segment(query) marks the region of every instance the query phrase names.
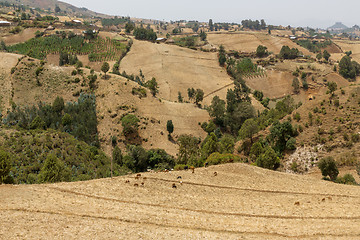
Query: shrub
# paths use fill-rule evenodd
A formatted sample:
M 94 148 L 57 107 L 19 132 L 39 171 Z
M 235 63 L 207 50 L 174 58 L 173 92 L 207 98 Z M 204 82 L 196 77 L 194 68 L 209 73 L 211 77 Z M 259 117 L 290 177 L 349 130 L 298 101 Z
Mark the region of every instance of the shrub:
M 57 157 L 53 154 L 49 154 L 46 159 L 44 164 L 40 172 L 39 178 L 39 182 L 52 182 L 50 183 L 58 182 L 62 180 L 62 174 L 63 168 L 62 164 Z
M 221 154 L 217 152 L 213 153 L 206 159 L 206 163 L 207 161 L 209 165 L 215 165 L 227 163 L 234 162 L 238 162 L 240 161 L 240 157 L 232 154 L 226 153 L 228 154 Z
M 337 183 L 351 185 L 357 185 L 357 184 L 354 177 L 350 174 L 346 174 L 342 177 L 338 177 L 335 181 Z
M 280 165 L 280 159 L 272 148 L 268 146 L 267 148 L 266 146 L 264 153 L 259 156 L 256 161 L 256 165 L 260 167 L 269 169 L 276 170 Z

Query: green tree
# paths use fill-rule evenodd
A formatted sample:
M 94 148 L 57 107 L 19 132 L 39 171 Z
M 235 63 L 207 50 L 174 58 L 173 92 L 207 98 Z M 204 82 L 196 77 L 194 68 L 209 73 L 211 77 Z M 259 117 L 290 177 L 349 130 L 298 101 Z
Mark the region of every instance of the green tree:
M 158 85 L 156 80 L 154 77 L 146 83 L 146 85 L 150 90 L 151 94 L 155 97 L 158 92 L 159 92 L 158 89 Z
M 55 7 L 55 12 L 58 13 L 62 10 L 60 8 L 57 4 Z
M 212 31 L 214 30 L 213 20 L 211 19 L 209 19 L 209 30 Z
M 180 91 L 178 93 L 178 102 L 181 103 L 183 102 L 183 98 Z
M 125 136 L 131 135 L 132 134 L 137 133 L 138 129 L 138 124 L 140 121 L 136 116 L 132 114 L 127 114 L 129 115 L 124 116 L 121 120 L 123 128 L 123 132 Z
M 275 143 L 275 147 L 274 149 L 281 153 L 286 149 L 286 145 L 290 138 L 294 136 L 294 131 L 292 126 L 290 122 L 288 121 L 281 123 L 277 120 L 272 126 L 270 129 L 270 139 L 272 139 Z
M 104 62 L 101 68 L 101 71 L 104 72 L 105 76 L 105 80 L 106 78 L 106 73 L 109 71 L 110 67 L 109 63 L 105 62 Z
M 52 105 L 53 111 L 56 113 L 61 114 L 64 109 L 65 105 L 64 104 L 64 100 L 63 98 L 58 96 L 54 101 Z
M 224 134 L 226 135 L 222 136 L 219 142 L 220 144 L 220 152 L 223 154 L 228 153 L 232 153 L 234 152 L 235 142 L 235 138 L 228 134 Z
M 6 179 L 8 178 L 10 171 L 11 165 L 10 158 L 10 154 L 7 152 L 3 150 L 0 150 L 0 184 L 5 183 L 6 183 Z
M 265 46 L 259 45 L 257 48 L 256 52 L 256 56 L 260 58 L 264 57 L 268 55 L 267 47 Z
M 328 85 L 329 92 L 330 92 L 333 97 L 334 93 L 337 89 L 337 84 L 334 82 L 329 82 Z
M 197 89 L 195 95 L 195 102 L 198 106 L 199 104 L 203 99 L 204 97 L 204 91 L 201 89 Z
M 31 129 L 44 129 L 45 127 L 45 122 L 38 116 L 36 116 L 31 123 L 29 127 Z
M 174 126 L 172 120 L 168 120 L 167 123 L 166 127 L 167 125 L 168 136 L 170 137 L 174 130 Z
M 123 164 L 123 156 L 121 151 L 119 147 L 117 146 L 115 146 L 112 153 L 112 158 L 114 162 L 115 163 L 119 165 L 120 166 L 124 165 Z
M 206 41 L 207 35 L 204 31 L 201 30 L 201 32 L 199 36 L 200 36 L 201 41 Z
M 300 83 L 298 79 L 299 78 L 294 78 L 292 84 L 293 89 L 294 93 L 299 93 L 300 91 Z
M 269 169 L 274 170 L 276 170 L 280 165 L 280 160 L 275 151 L 269 146 L 268 146 L 264 149 L 264 153 L 259 156 L 256 160 L 256 165 L 260 167 Z
M 339 173 L 336 163 L 333 157 L 329 156 L 324 158 L 319 161 L 318 166 L 321 171 L 323 176 L 325 177 L 329 176 L 332 181 L 335 181 Z
M 191 135 L 180 135 L 178 139 L 179 149 L 178 159 L 177 159 L 176 163 L 179 164 L 187 164 L 190 162 L 196 162 L 199 156 L 199 139 Z
M 43 166 L 41 169 L 39 177 L 39 181 L 43 183 L 48 182 L 52 183 L 61 181 L 62 179 L 63 166 L 59 159 L 57 158 L 55 154 L 48 154 Z
M 327 62 L 331 56 L 329 52 L 326 50 L 324 50 L 323 55 L 324 58 Z
M 219 152 L 220 148 L 217 137 L 216 136 L 214 132 L 210 133 L 204 141 L 202 145 L 201 151 L 201 155 L 203 159 L 205 159 L 213 153 L 215 152 Z
M 125 26 L 125 32 L 127 33 L 131 33 L 132 29 L 133 31 L 135 27 L 133 23 L 131 22 L 127 22 Z
M 250 138 L 251 143 L 253 143 L 253 137 L 259 130 L 258 123 L 252 118 L 245 120 L 245 121 L 242 125 L 239 131 L 239 136 L 241 139 Z
M 188 95 L 189 100 L 193 99 L 195 96 L 195 89 L 193 88 L 189 88 L 187 89 Z
M 319 62 L 321 60 L 323 56 L 321 52 L 317 54 L 316 57 L 318 60 Z
M 209 115 L 214 118 L 216 124 L 221 126 L 224 124 L 225 110 L 225 101 L 220 99 L 218 96 L 214 96 L 210 106 L 208 109 Z

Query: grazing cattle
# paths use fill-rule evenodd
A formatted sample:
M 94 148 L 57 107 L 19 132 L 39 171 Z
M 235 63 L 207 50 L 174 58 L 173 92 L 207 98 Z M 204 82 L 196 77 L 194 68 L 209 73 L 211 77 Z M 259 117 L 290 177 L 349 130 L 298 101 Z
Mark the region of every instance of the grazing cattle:
M 217 176 L 217 172 L 214 172 L 214 176 Z
M 141 177 L 141 174 L 140 173 L 135 176 L 140 177 Z
M 182 183 L 184 182 L 180 181 L 180 185 L 182 185 Z
M 177 179 L 182 179 L 182 177 L 180 176 L 178 176 Z
M 332 197 L 329 196 L 328 199 L 331 200 L 332 200 Z
M 143 177 L 143 180 L 146 180 L 147 178 L 148 177 Z
M 177 187 L 175 183 L 174 183 L 171 185 L 173 186 L 171 187 L 176 189 Z
M 208 167 L 209 163 L 207 162 L 205 162 L 204 166 L 205 168 Z
M 188 170 L 190 168 L 187 166 L 188 165 L 184 166 L 184 170 Z
M 136 183 L 133 185 L 136 187 L 140 186 Z
M 143 183 L 142 181 L 141 186 L 144 186 L 144 182 Z
M 325 202 L 326 199 L 324 198 L 320 201 Z
M 192 166 L 189 168 L 193 171 L 191 172 L 194 173 L 195 168 Z
M 300 204 L 300 202 L 298 201 L 294 203 L 294 205 L 299 206 Z
M 130 181 L 128 180 L 126 180 L 125 183 L 130 183 Z

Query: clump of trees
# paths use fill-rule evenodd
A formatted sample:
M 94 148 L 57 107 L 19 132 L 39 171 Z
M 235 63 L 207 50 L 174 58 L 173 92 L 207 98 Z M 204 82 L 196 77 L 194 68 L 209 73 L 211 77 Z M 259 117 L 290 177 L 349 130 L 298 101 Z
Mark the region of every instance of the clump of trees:
M 353 80 L 357 77 L 355 76 L 359 76 L 360 72 L 360 63 L 359 65 L 356 61 L 352 61 L 350 56 L 346 55 L 341 60 L 339 64 L 339 73 L 345 78 Z
M 283 46 L 281 49 L 279 56 L 280 58 L 287 59 L 293 59 L 297 58 L 300 54 L 299 50 L 297 48 L 293 48 L 291 49 L 287 46 Z
M 261 21 L 257 20 L 254 21 L 250 19 L 248 20 L 242 20 L 242 22 L 241 23 L 244 28 L 246 28 L 254 30 L 259 30 L 266 29 L 267 26 L 265 21 L 263 19 L 259 20 Z
M 10 113 L 3 119 L 3 124 L 10 126 L 17 126 L 24 129 L 46 129 L 50 128 L 70 133 L 78 139 L 86 142 L 91 145 L 99 146 L 97 127 L 96 104 L 96 100 L 94 94 L 85 94 L 81 93 L 77 102 L 69 102 L 65 105 L 62 97 L 57 97 L 52 104 L 40 103 L 36 106 L 20 108 L 16 105 Z
M 144 40 L 155 41 L 157 39 L 157 35 L 156 34 L 153 30 L 154 29 L 147 29 L 142 27 L 138 27 L 134 29 L 133 33 L 136 39 L 140 40 Z
M 256 52 L 256 56 L 260 58 L 268 56 L 269 52 L 268 54 L 267 47 L 265 46 L 259 45 L 257 48 Z

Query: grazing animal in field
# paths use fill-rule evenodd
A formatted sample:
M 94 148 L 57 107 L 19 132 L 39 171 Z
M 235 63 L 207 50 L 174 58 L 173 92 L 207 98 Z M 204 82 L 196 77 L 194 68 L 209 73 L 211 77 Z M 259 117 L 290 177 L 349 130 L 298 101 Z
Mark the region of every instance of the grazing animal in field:
M 144 182 L 143 183 L 142 181 L 141 186 L 144 186 Z
M 171 187 L 176 189 L 177 187 L 175 183 L 174 183 L 171 185 L 173 186 Z
M 324 198 L 320 201 L 325 202 L 326 199 Z
M 177 179 L 182 179 L 182 177 L 180 176 L 178 176 Z
M 214 172 L 214 176 L 217 176 L 217 172 Z
M 193 174 L 195 170 L 195 169 L 192 165 L 190 168 L 192 171 Z
M 329 196 L 328 199 L 331 200 L 332 200 L 332 197 Z
M 182 183 L 184 182 L 180 181 L 180 185 L 182 185 Z
M 130 183 L 130 181 L 128 180 L 126 180 L 125 183 Z
M 294 205 L 299 206 L 300 204 L 300 202 L 298 201 L 294 203 Z
M 141 177 L 141 174 L 140 173 L 135 176 L 140 177 Z
M 134 186 L 137 187 L 139 186 L 138 183 L 135 183 Z
M 205 162 L 204 166 L 205 168 L 208 167 L 209 163 L 207 162 Z
M 190 168 L 187 166 L 188 165 L 184 166 L 184 170 L 188 170 Z

